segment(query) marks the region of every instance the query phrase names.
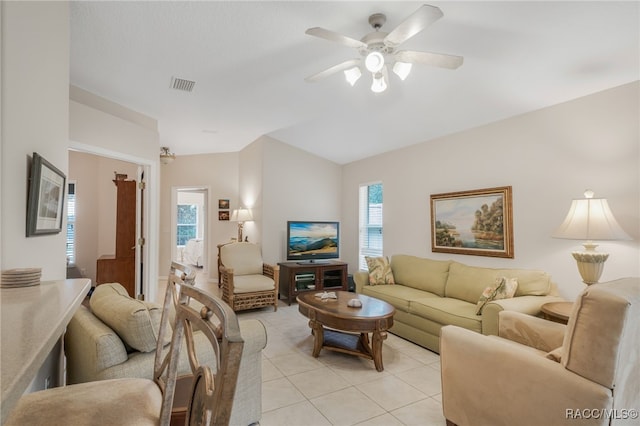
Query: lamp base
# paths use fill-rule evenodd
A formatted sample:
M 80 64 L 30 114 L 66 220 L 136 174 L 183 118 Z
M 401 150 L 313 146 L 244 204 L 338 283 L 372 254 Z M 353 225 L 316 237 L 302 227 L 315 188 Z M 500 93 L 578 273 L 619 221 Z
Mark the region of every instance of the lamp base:
M 572 252 L 572 255 L 576 261 L 581 276 L 585 284 L 590 285 L 597 283 L 603 271 L 605 261 L 609 258 L 609 253 L 604 253 L 592 251 L 586 251 L 582 252 Z

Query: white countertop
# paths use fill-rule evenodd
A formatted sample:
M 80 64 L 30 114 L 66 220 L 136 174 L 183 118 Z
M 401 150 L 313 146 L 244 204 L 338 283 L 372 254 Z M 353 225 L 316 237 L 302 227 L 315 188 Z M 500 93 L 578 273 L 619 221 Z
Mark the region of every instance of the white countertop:
M 43 282 L 37 286 L 18 288 L 0 288 L 0 337 L 1 341 L 0 352 L 1 421 L 4 423 L 9 413 L 31 382 L 46 358 L 63 333 L 69 321 L 82 302 L 91 287 L 91 280 L 83 278 Z

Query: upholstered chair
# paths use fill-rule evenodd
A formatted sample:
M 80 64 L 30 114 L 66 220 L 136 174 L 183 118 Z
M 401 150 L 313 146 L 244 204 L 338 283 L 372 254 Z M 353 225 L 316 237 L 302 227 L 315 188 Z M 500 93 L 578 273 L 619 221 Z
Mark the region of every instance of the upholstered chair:
M 222 297 L 231 307 L 235 311 L 250 309 L 268 306 L 273 306 L 275 312 L 278 302 L 279 266 L 264 264 L 259 245 L 247 242 L 219 245 L 220 261 L 219 271 L 221 279 Z
M 585 289 L 575 302 L 567 326 L 519 313 L 506 311 L 500 313 L 499 336 L 484 336 L 456 326 L 447 326 L 442 329 L 440 345 L 441 351 L 442 397 L 444 414 L 448 425 L 498 426 L 516 425 L 527 426 L 572 424 L 589 425 L 625 425 L 638 424 L 637 411 L 640 406 L 640 279 L 636 277 L 592 285 Z
M 169 278 L 156 344 L 153 380 L 136 378 L 113 379 L 60 387 L 32 393 L 23 396 L 9 415 L 5 425 L 52 425 L 56 426 L 101 424 L 120 425 L 153 425 L 169 426 L 177 376 L 177 363 L 184 336 L 190 341 L 186 344 L 190 359 L 194 360 L 192 326 L 198 327 L 210 343 L 210 350 L 216 355 L 217 373 L 213 373 L 209 367 L 200 368 L 197 361 L 192 363 L 194 377 L 190 405 L 187 409 L 192 418 L 207 419 L 193 424 L 228 424 L 234 395 L 243 344 L 235 314 L 223 303 L 214 297 L 194 288 L 186 283 L 187 273 L 180 273 Z M 199 313 L 189 307 L 187 295 L 199 301 L 204 306 Z M 174 306 L 176 315 L 169 315 L 169 306 Z M 171 343 L 168 350 L 162 350 L 169 339 Z M 183 293 L 178 293 L 177 287 L 182 287 Z M 214 387 L 215 382 L 215 392 L 205 391 Z

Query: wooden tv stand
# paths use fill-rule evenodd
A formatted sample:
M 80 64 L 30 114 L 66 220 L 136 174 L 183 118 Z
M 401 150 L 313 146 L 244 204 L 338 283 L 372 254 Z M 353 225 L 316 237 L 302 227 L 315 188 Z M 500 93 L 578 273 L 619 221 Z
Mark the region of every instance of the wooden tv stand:
M 317 292 L 342 290 L 347 291 L 347 263 L 339 261 L 327 261 L 323 262 L 312 263 L 300 262 L 284 262 L 277 264 L 280 266 L 279 287 L 281 297 L 287 300 L 288 306 L 295 300 L 298 294 L 311 291 Z

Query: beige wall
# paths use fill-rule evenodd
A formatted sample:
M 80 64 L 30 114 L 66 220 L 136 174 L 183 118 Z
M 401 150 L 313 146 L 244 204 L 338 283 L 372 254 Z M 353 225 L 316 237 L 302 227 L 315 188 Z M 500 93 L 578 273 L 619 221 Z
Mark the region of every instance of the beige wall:
M 69 180 L 76 180 L 76 264 L 81 271 L 95 283 L 96 273 L 96 261 L 101 255 L 110 254 L 115 254 L 115 242 L 117 197 L 116 188 L 113 183 L 114 171 L 128 175 L 128 179 L 136 179 L 137 165 L 135 164 L 75 151 L 69 151 Z
M 1 38 L 2 62 L 1 161 L 1 263 L 2 269 L 24 267 L 41 267 L 43 280 L 63 279 L 66 275 L 66 232 L 26 238 L 26 206 L 30 160 L 33 152 L 37 152 L 66 175 L 68 171 L 67 149 L 68 145 L 69 100 L 68 96 L 69 78 L 69 16 L 68 5 L 63 2 L 0 2 L 2 19 Z
M 26 206 L 29 172 L 32 153 L 36 151 L 66 175 L 68 171 L 67 149 L 68 145 L 69 27 L 69 13 L 67 2 L 0 2 L 0 69 L 1 81 L 0 192 L 0 259 L 1 269 L 28 267 L 42 267 L 42 280 L 58 280 L 66 277 L 66 221 L 63 222 L 63 233 L 26 238 Z M 53 378 L 52 384 L 56 386 L 60 366 L 59 345 L 49 355 L 29 386 L 27 392 L 44 389 L 47 378 Z
M 340 220 L 341 166 L 265 136 L 258 139 L 238 153 L 185 156 L 179 156 L 173 163 L 162 167 L 161 214 L 161 235 L 160 264 L 170 257 L 170 207 L 171 189 L 178 187 L 210 187 L 210 216 L 209 264 L 212 271 L 211 277 L 216 278 L 216 268 L 217 244 L 228 241 L 237 235 L 236 223 L 231 222 L 221 222 L 217 220 L 217 199 L 230 198 L 231 211 L 241 205 L 251 208 L 255 221 L 245 223 L 244 234 L 250 241 L 262 244 L 263 259 L 271 264 L 285 260 L 286 220 Z
M 229 199 L 231 209 L 237 208 L 238 202 L 238 172 L 239 168 L 238 153 L 227 153 L 225 154 L 211 154 L 187 156 L 179 156 L 171 164 L 162 165 L 161 172 L 160 205 L 159 274 L 164 277 L 169 270 L 163 266 L 168 265 L 171 259 L 171 216 L 173 209 L 171 204 L 172 190 L 179 188 L 206 188 L 209 193 L 209 204 L 207 208 L 209 221 L 208 236 L 204 239 L 207 245 L 208 259 L 207 266 L 216 271 L 217 244 L 228 241 L 235 236 L 237 231 L 236 224 L 231 222 L 218 220 L 218 199 Z
M 342 168 L 337 164 L 299 149 L 270 138 L 264 138 L 263 156 L 262 227 L 263 258 L 267 261 L 273 263 L 286 260 L 286 224 L 288 220 L 312 220 L 329 221 L 340 220 L 341 212 L 341 190 Z
M 550 236 L 563 220 L 573 198 L 581 198 L 585 189 L 590 188 L 599 196 L 606 198 L 622 227 L 633 237 L 634 241 L 602 242 L 601 249 L 611 254 L 604 271 L 601 281 L 640 274 L 640 195 L 639 86 L 636 82 L 572 101 L 346 165 L 343 170 L 342 202 L 342 255 L 354 271 L 357 267 L 358 188 L 359 184 L 381 180 L 384 186 L 384 255 L 403 253 L 440 259 L 452 259 L 468 264 L 496 267 L 516 267 L 541 269 L 550 273 L 564 296 L 573 299 L 584 287 L 570 252 L 583 249 L 580 241 L 554 239 Z M 430 194 L 502 186 L 513 186 L 513 202 L 515 258 L 511 259 L 432 253 L 430 239 Z
M 142 232 L 147 243 L 143 248 L 143 276 L 147 279 L 145 283 L 145 292 L 148 299 L 155 300 L 158 279 L 159 215 L 159 137 L 156 120 L 73 86 L 68 88 L 69 104 L 69 146 L 74 150 L 139 165 L 144 170 L 146 185 L 143 202 L 146 208 L 146 216 L 143 222 L 144 228 Z M 107 162 L 101 162 L 96 172 L 103 177 L 98 180 L 98 191 L 115 192 L 111 181 L 114 171 L 119 171 Z M 110 254 L 113 250 L 111 243 L 113 227 L 100 229 L 98 237 L 98 254 Z M 137 176 L 137 172 L 126 173 L 134 180 Z M 103 209 L 116 207 L 107 205 Z

